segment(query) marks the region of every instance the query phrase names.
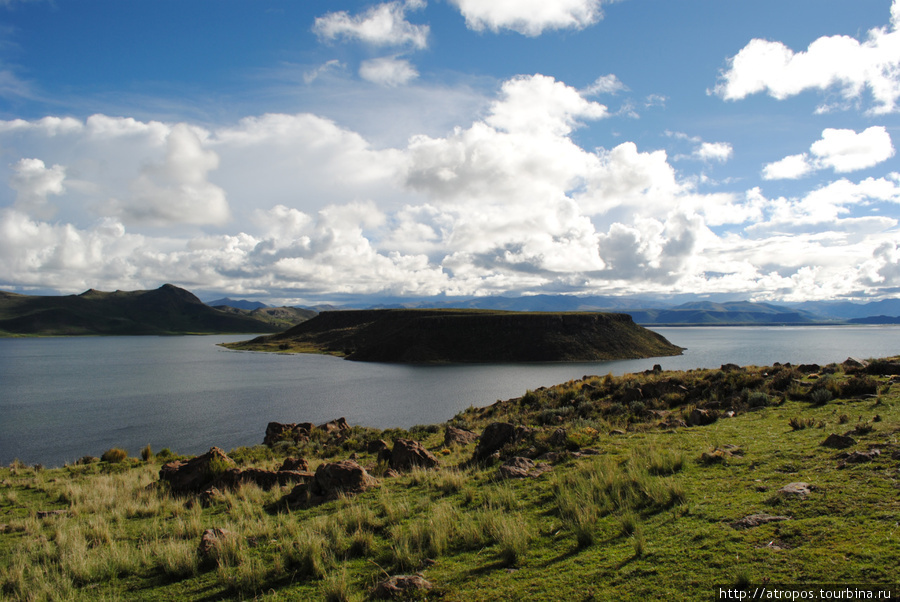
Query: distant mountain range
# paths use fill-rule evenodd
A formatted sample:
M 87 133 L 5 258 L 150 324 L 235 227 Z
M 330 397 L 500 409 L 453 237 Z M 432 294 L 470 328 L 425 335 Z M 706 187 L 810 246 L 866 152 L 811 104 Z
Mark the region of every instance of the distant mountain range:
M 225 306 L 240 309 L 245 309 L 249 310 L 262 309 L 270 307 L 269 305 L 256 301 L 236 300 L 226 297 L 224 298 L 218 299 L 211 301 L 205 303 L 211 307 L 218 307 Z
M 220 310 L 208 306 L 190 292 L 167 283 L 156 290 L 103 292 L 91 289 L 79 295 L 55 296 L 32 296 L 0 291 L 0 335 L 41 335 L 50 336 L 73 335 L 156 335 L 179 334 L 262 333 L 283 330 L 285 326 L 274 326 L 273 320 L 254 316 L 250 310 Z M 295 324 L 310 316 L 300 316 Z

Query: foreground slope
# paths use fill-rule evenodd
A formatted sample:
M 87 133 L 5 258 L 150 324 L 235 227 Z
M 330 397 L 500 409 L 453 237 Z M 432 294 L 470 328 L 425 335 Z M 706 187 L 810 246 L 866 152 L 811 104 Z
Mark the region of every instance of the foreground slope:
M 801 366 L 781 365 L 586 377 L 460 413 L 446 424 L 383 431 L 335 422 L 280 431 L 266 428 L 269 445 L 234 449 L 207 466 L 212 479 L 235 473 L 266 476 L 294 458 L 308 459 L 305 471 L 284 473 L 302 479 L 348 461 L 374 477 L 364 489 L 317 505 L 290 506 L 294 484 L 265 487 L 242 481 L 206 493 L 177 493 L 163 475 L 172 452 L 143 453 L 144 461 L 113 454 L 52 471 L 17 465 L 0 469 L 0 595 L 13 600 L 71 599 L 186 600 L 361 600 L 374 598 L 377 584 L 389 575 L 420 573 L 432 588 L 397 599 L 458 601 L 527 600 L 713 600 L 723 587 L 752 593 L 757 585 L 766 585 L 769 599 L 799 599 L 775 594 L 775 584 L 850 586 L 897 585 L 900 548 L 896 544 L 900 479 L 900 360 Z M 430 469 L 402 467 L 396 459 L 400 441 L 416 441 L 437 459 Z M 506 441 L 497 439 L 498 425 L 508 425 Z
M 104 292 L 91 289 L 79 295 L 57 296 L 30 296 L 0 291 L 0 335 L 139 335 L 236 333 L 241 332 L 272 332 L 272 325 L 249 316 L 232 314 L 209 307 L 190 292 L 170 284 L 166 284 L 154 290 Z
M 624 314 L 507 312 L 480 310 L 434 310 L 388 309 L 325 312 L 280 334 L 227 345 L 231 349 L 268 351 L 317 352 L 340 355 L 352 360 L 413 363 L 424 362 L 513 362 L 588 361 L 676 355 L 682 350 L 659 335 L 634 324 L 630 316 Z

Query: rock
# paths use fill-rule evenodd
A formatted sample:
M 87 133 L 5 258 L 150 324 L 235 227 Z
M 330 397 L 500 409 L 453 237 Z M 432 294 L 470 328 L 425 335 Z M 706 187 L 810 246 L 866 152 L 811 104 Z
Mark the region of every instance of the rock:
M 712 424 L 718 419 L 719 415 L 717 411 L 695 408 L 688 417 L 687 423 L 691 426 L 700 426 Z
M 197 553 L 200 558 L 204 560 L 210 559 L 216 557 L 216 550 L 225 540 L 234 536 L 233 532 L 219 528 L 212 528 L 204 531 L 197 549 Z
M 66 515 L 68 511 L 64 509 L 57 509 L 59 510 L 37 511 L 35 516 L 39 519 L 42 519 L 57 516 L 61 516 Z
M 460 445 L 467 445 L 477 440 L 478 436 L 476 433 L 468 430 L 458 428 L 448 425 L 445 430 L 444 447 L 448 447 Z
M 401 596 L 407 597 L 411 591 L 424 591 L 429 590 L 434 586 L 421 575 L 398 575 L 392 576 L 376 585 L 373 594 L 376 598 L 383 599 L 388 599 Z
M 524 478 L 528 476 L 530 471 L 534 469 L 535 463 L 530 459 L 522 457 L 514 457 L 507 460 L 498 470 L 498 478 L 502 479 L 517 478 Z
M 627 433 L 623 430 L 619 429 L 612 429 L 609 433 L 610 436 L 622 436 L 626 434 Z
M 732 527 L 736 529 L 742 529 L 755 527 L 772 522 L 776 522 L 790 520 L 790 518 L 785 516 L 774 516 L 766 514 L 753 514 L 745 517 L 731 524 Z
M 549 443 L 555 447 L 565 447 L 567 442 L 567 431 L 562 428 L 557 428 L 550 437 Z
M 507 444 L 517 442 L 533 435 L 534 430 L 523 426 L 515 426 L 509 423 L 498 423 L 490 423 L 484 430 L 474 451 L 472 460 L 478 462 L 486 460 L 496 453 Z
M 803 482 L 794 482 L 786 485 L 779 489 L 777 493 L 780 495 L 787 497 L 792 497 L 805 498 L 811 493 L 814 487 L 807 483 Z
M 287 457 L 277 471 L 292 471 L 309 472 L 309 462 L 303 458 L 299 458 Z
M 330 434 L 341 431 L 348 430 L 351 428 L 344 417 L 342 417 L 337 419 L 333 420 L 319 426 L 319 428 Z
M 827 447 L 837 449 L 844 449 L 852 446 L 856 444 L 856 440 L 846 435 L 840 435 L 831 433 L 821 445 Z
M 206 453 L 186 461 L 175 461 L 164 464 L 159 473 L 160 481 L 167 482 L 172 492 L 179 494 L 192 493 L 198 493 L 211 487 L 215 481 L 229 469 L 237 467 L 235 462 L 230 458 L 219 447 L 213 447 Z
M 843 468 L 847 465 L 852 464 L 858 464 L 868 462 L 873 460 L 881 454 L 880 449 L 872 449 L 867 452 L 856 451 L 849 454 L 843 462 L 838 465 L 838 468 Z
M 76 462 L 77 465 L 86 465 L 96 463 L 101 460 L 97 457 L 87 455 L 82 457 L 78 460 Z
M 311 423 L 286 423 L 270 422 L 267 426 L 263 444 L 270 447 L 281 441 L 289 441 L 295 443 L 302 442 L 308 440 L 312 429 L 315 426 Z
M 340 462 L 322 464 L 318 467 L 312 480 L 307 484 L 298 485 L 284 498 L 289 506 L 306 505 L 313 505 L 337 498 L 341 493 L 351 495 L 360 493 L 376 485 L 378 481 L 368 473 L 362 466 L 351 460 L 338 461 Z
M 385 451 L 390 451 L 390 446 L 385 440 L 379 439 L 380 440 L 371 441 L 367 444 L 366 448 L 366 452 L 371 454 L 378 455 Z
M 821 366 L 817 364 L 813 363 L 814 364 L 802 364 L 797 367 L 797 371 L 804 374 L 810 374 L 817 373 L 821 370 Z
M 851 357 L 849 357 L 841 364 L 846 370 L 847 368 L 854 369 L 859 369 L 864 368 L 868 365 L 867 361 Z
M 395 441 L 390 460 L 390 468 L 401 472 L 410 470 L 415 466 L 425 468 L 432 468 L 438 464 L 437 458 L 421 445 L 418 441 L 403 439 L 399 439 Z
M 742 369 L 739 365 L 731 363 L 728 363 L 721 365 L 720 370 L 724 372 L 740 371 Z
M 275 487 L 304 481 L 313 477 L 313 473 L 306 471 L 291 471 L 285 470 L 271 471 L 255 468 L 249 468 L 233 473 L 233 478 L 234 486 L 247 483 L 254 483 L 262 489 L 269 490 Z
M 514 457 L 509 459 L 498 469 L 497 478 L 503 480 L 513 478 L 517 478 L 536 477 L 551 469 L 550 465 L 542 462 L 537 464 L 529 458 L 521 457 Z

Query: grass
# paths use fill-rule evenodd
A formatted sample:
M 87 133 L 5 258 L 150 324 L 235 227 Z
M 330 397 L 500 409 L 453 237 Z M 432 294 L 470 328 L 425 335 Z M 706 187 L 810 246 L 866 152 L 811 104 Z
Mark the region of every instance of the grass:
M 266 491 L 249 485 L 227 492 L 207 508 L 154 486 L 162 460 L 175 455 L 146 453 L 146 460 L 126 459 L 41 470 L 16 463 L 0 471 L 0 598 L 14 600 L 176 599 L 367 600 L 377 582 L 390 574 L 422 573 L 435 586 L 426 599 L 457 600 L 535 599 L 708 600 L 717 585 L 733 583 L 897 583 L 900 554 L 895 539 L 900 510 L 898 466 L 891 456 L 900 450 L 900 393 L 878 374 L 852 375 L 832 365 L 826 388 L 815 388 L 821 381 L 770 366 L 727 372 L 712 370 L 585 378 L 463 413 L 453 421 L 478 431 L 492 421 L 508 421 L 535 429 L 528 437 L 501 450 L 501 455 L 555 453 L 552 470 L 537 478 L 497 481 L 497 463 L 470 464 L 474 443 L 449 450 L 437 468 L 382 479 L 375 489 L 304 510 L 287 510 L 277 503 L 290 486 Z M 350 449 L 322 437 L 303 451 L 313 464 L 356 454 L 376 474 L 376 459 L 363 451 L 370 438 L 416 437 L 432 450 L 442 449 L 443 429 L 425 427 L 403 431 L 353 431 L 358 446 Z M 872 462 L 840 468 L 836 452 L 820 445 L 828 433 L 851 431 L 858 444 L 847 451 L 883 450 Z M 239 465 L 274 468 L 295 448 L 234 449 Z M 218 527 L 230 533 L 204 562 L 196 552 L 203 531 Z M 708 426 L 681 426 L 692 410 L 718 404 L 723 417 Z M 791 520 L 736 530 L 730 523 L 760 512 L 789 516 Z M 798 480 L 815 486 L 803 501 L 777 494 L 781 486 Z M 629 408 L 636 389 L 641 389 L 643 407 Z M 557 407 L 565 421 L 543 424 Z M 814 391 L 837 391 L 823 404 Z M 870 398 L 873 381 L 879 396 Z M 577 456 L 588 447 L 596 453 Z M 567 437 L 553 436 L 562 427 Z

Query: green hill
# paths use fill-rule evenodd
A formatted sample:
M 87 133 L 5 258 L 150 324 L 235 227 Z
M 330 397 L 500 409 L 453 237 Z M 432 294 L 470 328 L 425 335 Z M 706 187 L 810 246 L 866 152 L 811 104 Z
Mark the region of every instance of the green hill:
M 30 296 L 0 291 L 0 335 L 38 335 L 51 336 L 74 335 L 136 335 L 203 334 L 246 332 L 271 332 L 277 329 L 271 323 L 249 315 L 230 313 L 207 306 L 190 292 L 167 283 L 156 290 L 103 292 L 91 289 L 79 295 L 57 296 Z
M 511 312 L 480 310 L 444 310 L 388 309 L 325 312 L 282 333 L 226 346 L 233 349 L 266 351 L 327 353 L 342 356 L 352 360 L 409 363 L 441 362 L 519 362 L 586 361 L 677 355 L 682 350 L 659 335 L 634 324 L 630 316 L 622 314 Z

